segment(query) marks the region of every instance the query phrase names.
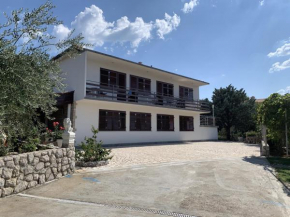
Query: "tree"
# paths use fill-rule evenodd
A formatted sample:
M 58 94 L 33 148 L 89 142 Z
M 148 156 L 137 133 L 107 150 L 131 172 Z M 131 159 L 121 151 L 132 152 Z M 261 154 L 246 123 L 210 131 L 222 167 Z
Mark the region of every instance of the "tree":
M 227 139 L 230 140 L 231 138 L 231 131 L 234 127 L 235 130 L 243 133 L 247 131 L 255 129 L 255 99 L 248 97 L 243 89 L 238 90 L 230 84 L 227 88 L 214 89 L 212 100 L 215 107 L 216 124 L 218 125 L 220 129 L 225 128 L 227 135 Z
M 52 113 L 56 110 L 55 103 L 56 91 L 61 92 L 64 88 L 61 69 L 58 62 L 50 58 L 50 54 L 51 50 L 61 51 L 67 49 L 67 54 L 71 56 L 76 54 L 86 44 L 82 43 L 83 36 L 79 35 L 73 36 L 73 30 L 64 40 L 58 40 L 53 35 L 49 34 L 48 29 L 62 23 L 54 17 L 52 11 L 55 8 L 50 1 L 31 11 L 21 9 L 13 11 L 10 16 L 5 14 L 6 20 L 6 24 L 0 24 L 0 78 L 1 82 L 0 89 L 0 114 L 1 128 L 9 138 L 16 137 L 27 136 L 34 126 L 40 126 L 39 115 L 39 109 L 49 118 Z
M 285 123 L 288 122 L 288 133 L 290 130 L 290 94 L 281 95 L 277 93 L 274 93 L 267 98 L 261 105 L 258 109 L 258 119 L 259 123 L 264 124 L 267 128 L 267 135 L 269 144 L 273 151 L 278 154 L 282 154 L 282 146 L 285 146 L 286 139 L 285 136 Z M 287 113 L 287 120 L 285 116 L 286 111 Z

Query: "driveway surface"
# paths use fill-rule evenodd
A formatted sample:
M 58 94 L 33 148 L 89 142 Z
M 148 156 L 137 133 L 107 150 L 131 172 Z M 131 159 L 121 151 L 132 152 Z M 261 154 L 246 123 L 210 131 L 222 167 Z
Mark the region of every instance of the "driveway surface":
M 208 217 L 217 216 L 238 216 L 263 217 L 267 216 L 276 217 L 290 217 L 290 197 L 285 193 L 282 185 L 271 172 L 267 161 L 257 156 L 259 152 L 259 147 L 235 143 L 228 143 L 199 143 L 142 147 L 113 148 L 115 156 L 114 163 L 102 168 L 79 171 L 75 174 L 4 199 L 0 199 L 0 216 L 62 216 L 149 216 L 204 216 Z M 208 155 L 204 155 L 202 144 L 211 149 L 206 151 Z M 182 153 L 178 151 L 183 145 L 186 150 Z M 142 158 L 142 154 L 146 159 L 140 159 L 141 164 L 134 158 Z M 224 147 L 224 151 L 213 149 Z M 154 151 L 159 148 L 159 156 Z M 235 144 L 239 151 L 235 151 Z M 194 157 L 190 158 L 190 152 Z M 149 156 L 153 156 L 151 162 Z

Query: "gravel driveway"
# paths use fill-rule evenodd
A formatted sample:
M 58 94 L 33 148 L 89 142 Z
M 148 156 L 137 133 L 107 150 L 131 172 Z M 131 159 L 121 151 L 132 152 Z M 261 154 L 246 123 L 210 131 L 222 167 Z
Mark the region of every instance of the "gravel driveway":
M 163 144 L 140 146 L 126 146 L 112 147 L 112 155 L 114 156 L 108 165 L 104 167 L 101 167 L 101 169 L 107 168 L 128 167 L 138 165 L 147 165 L 160 163 L 173 162 L 195 161 L 202 160 L 209 160 L 227 158 L 241 158 L 247 156 L 260 156 L 260 149 L 258 145 L 254 145 L 234 142 L 189 142 L 187 143 L 179 143 Z M 79 169 L 78 172 L 87 171 L 88 167 L 84 169 Z M 98 170 L 99 168 L 89 169 L 90 170 Z

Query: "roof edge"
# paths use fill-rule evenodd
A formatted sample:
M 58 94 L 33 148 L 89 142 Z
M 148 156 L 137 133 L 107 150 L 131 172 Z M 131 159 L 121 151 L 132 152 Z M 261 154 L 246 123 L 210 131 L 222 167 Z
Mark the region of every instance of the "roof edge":
M 199 86 L 207 85 L 211 84 L 210 83 L 200 80 L 192 78 L 175 73 L 161 69 L 154 67 L 142 64 L 140 64 L 136 62 L 129 60 L 121 58 L 111 55 L 100 52 L 86 48 L 82 48 L 84 49 L 79 49 L 79 53 L 88 52 L 90 52 L 98 54 L 109 57 L 120 60 L 128 62 L 136 65 L 141 66 L 152 69 L 167 73 L 177 76 L 192 80 L 198 82 L 199 82 L 203 84 Z M 69 50 L 69 48 L 52 58 L 52 60 L 56 60 L 60 58 L 66 54 Z

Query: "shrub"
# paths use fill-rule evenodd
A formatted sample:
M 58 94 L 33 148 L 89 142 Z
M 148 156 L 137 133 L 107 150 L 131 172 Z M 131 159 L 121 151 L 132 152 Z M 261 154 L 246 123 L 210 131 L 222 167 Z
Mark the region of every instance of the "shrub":
M 2 145 L 0 141 L 0 158 L 2 156 L 6 156 L 9 152 L 10 151 L 9 146 L 3 144 Z
M 108 160 L 112 158 L 112 156 L 109 156 L 112 150 L 102 147 L 102 141 L 98 142 L 97 140 L 97 136 L 98 130 L 94 128 L 94 126 L 93 125 L 91 130 L 93 134 L 94 135 L 90 138 L 85 137 L 84 141 L 83 143 L 82 141 L 80 146 L 82 150 L 76 150 L 76 157 L 77 161 L 82 161 L 86 162 L 93 161 L 101 161 Z
M 250 131 L 246 133 L 246 136 L 249 137 L 256 137 L 257 136 L 257 132 L 254 131 Z
M 19 152 L 22 153 L 31 152 L 36 151 L 37 147 L 37 146 L 40 142 L 40 140 L 38 138 L 32 139 L 31 138 L 29 139 L 28 140 L 23 142 L 19 149 Z

